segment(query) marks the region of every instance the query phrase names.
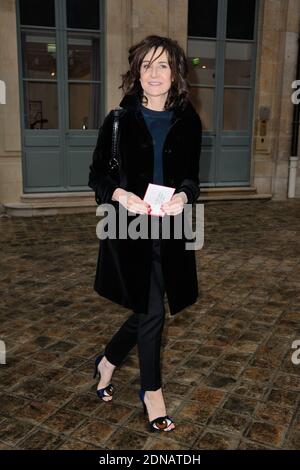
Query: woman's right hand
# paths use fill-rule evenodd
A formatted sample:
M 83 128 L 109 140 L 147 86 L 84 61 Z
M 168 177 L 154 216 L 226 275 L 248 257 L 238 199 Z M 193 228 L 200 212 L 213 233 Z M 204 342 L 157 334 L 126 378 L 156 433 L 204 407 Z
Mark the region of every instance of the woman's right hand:
M 117 188 L 114 192 L 111 199 L 118 202 L 122 205 L 129 211 L 134 213 L 145 214 L 150 214 L 151 205 L 144 201 L 138 196 L 131 192 L 129 192 L 121 188 Z

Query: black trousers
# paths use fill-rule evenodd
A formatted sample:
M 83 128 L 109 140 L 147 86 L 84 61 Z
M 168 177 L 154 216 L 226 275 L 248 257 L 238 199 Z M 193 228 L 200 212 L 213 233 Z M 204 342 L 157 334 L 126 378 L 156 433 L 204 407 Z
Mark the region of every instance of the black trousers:
M 140 371 L 141 389 L 155 391 L 161 387 L 161 377 L 160 360 L 161 340 L 165 318 L 164 297 L 165 290 L 161 265 L 161 252 L 160 254 L 161 243 L 160 239 L 153 239 L 152 260 L 152 265 L 149 296 L 148 311 L 144 313 L 134 313 L 128 318 L 106 346 L 105 351 L 105 355 L 112 364 L 119 366 L 123 361 L 133 347 L 137 344 L 138 348 Z

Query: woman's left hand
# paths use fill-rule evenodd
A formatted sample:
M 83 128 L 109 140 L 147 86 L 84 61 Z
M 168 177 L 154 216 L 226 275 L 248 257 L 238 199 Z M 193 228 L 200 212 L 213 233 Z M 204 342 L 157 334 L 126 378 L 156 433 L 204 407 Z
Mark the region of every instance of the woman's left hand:
M 176 215 L 182 212 L 184 207 L 184 204 L 187 203 L 187 198 L 186 193 L 184 191 L 174 194 L 170 201 L 165 203 L 161 205 L 161 210 L 166 213 L 164 214 L 171 215 Z

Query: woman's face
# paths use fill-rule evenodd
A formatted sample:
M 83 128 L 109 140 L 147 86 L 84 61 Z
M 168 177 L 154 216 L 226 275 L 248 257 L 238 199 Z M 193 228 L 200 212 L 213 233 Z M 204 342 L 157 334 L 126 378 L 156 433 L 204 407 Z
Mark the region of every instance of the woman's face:
M 155 55 L 149 68 L 148 66 L 154 50 L 153 48 L 148 52 L 144 58 L 140 68 L 140 80 L 144 93 L 148 97 L 155 97 L 162 96 L 167 94 L 171 86 L 171 69 L 169 64 L 167 54 L 165 50 L 160 56 L 163 47 L 159 47 L 156 51 Z

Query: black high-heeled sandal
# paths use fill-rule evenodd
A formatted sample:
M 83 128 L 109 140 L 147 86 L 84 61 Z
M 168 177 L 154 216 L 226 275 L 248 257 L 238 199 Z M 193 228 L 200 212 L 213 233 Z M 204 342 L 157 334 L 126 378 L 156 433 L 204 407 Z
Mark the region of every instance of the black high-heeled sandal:
M 114 390 L 114 386 L 111 382 L 108 386 L 101 389 L 98 389 L 97 392 L 98 397 L 102 399 L 104 402 L 109 402 L 113 400 L 104 400 L 103 399 L 104 397 L 113 396 Z M 99 364 L 104 356 L 104 354 L 103 353 L 96 357 L 95 362 L 95 367 L 94 374 L 93 378 L 96 378 L 97 374 L 98 374 L 100 380 L 101 376 L 98 367 Z
M 166 429 L 173 423 L 175 424 L 171 417 L 169 415 L 165 415 L 165 416 L 155 418 L 154 420 L 150 421 L 148 421 L 150 432 L 169 432 L 174 431 L 175 427 L 168 430 Z M 148 414 L 146 405 L 144 401 L 145 391 L 142 389 L 140 389 L 139 394 L 139 396 L 141 400 L 143 405 L 144 415 Z

